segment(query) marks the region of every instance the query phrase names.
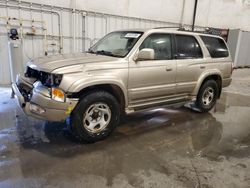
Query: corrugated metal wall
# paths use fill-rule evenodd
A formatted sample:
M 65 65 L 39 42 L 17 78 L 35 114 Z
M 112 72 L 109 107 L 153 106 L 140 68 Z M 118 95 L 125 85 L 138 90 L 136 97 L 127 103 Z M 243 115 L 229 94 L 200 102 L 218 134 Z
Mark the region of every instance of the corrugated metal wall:
M 77 10 L 34 3 L 30 3 L 21 1 L 7 0 L 0 0 L 0 32 L 1 40 L 0 53 L 1 57 L 0 59 L 1 63 L 0 70 L 0 83 L 1 85 L 10 83 L 8 68 L 8 55 L 7 50 L 8 33 L 10 28 L 18 28 L 19 35 L 22 40 L 24 59 L 26 61 L 31 58 L 41 56 L 62 53 L 68 53 L 81 52 L 86 50 L 100 38 L 112 31 L 120 29 L 137 28 L 148 28 L 168 26 L 178 27 L 179 24 L 146 19 L 106 14 L 81 10 Z

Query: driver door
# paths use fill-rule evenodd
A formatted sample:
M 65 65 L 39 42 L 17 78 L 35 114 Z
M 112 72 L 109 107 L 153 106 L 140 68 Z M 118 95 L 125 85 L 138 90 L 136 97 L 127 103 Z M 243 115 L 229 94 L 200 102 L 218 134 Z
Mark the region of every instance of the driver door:
M 140 60 L 136 62 L 132 60 L 129 64 L 129 73 L 128 88 L 129 100 L 130 106 L 138 105 L 146 102 L 153 103 L 168 99 L 172 97 L 176 92 L 176 85 L 175 81 L 176 75 L 176 60 L 173 59 L 172 50 L 172 38 L 171 34 L 165 33 L 155 33 L 148 36 L 143 42 L 139 48 L 140 51 L 145 48 L 149 48 L 154 50 L 155 56 L 153 60 Z

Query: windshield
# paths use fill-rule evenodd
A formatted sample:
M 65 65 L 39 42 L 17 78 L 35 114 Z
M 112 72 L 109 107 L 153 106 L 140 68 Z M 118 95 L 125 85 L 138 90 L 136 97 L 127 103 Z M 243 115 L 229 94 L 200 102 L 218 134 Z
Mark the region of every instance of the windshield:
M 135 44 L 139 39 L 143 33 L 141 32 L 125 31 L 121 31 L 119 32 L 113 32 L 107 35 L 96 43 L 93 47 L 90 48 L 88 52 L 98 54 L 111 56 L 118 57 L 124 57 L 128 54 Z

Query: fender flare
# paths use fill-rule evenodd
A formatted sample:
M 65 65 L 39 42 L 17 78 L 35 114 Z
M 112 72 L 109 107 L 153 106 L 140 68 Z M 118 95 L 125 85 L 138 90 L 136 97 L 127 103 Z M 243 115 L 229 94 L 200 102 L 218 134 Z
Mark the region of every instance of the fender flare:
M 205 79 L 206 80 L 208 77 L 213 76 L 219 76 L 222 81 L 222 79 L 223 77 L 221 72 L 219 70 L 216 70 L 212 71 L 204 72 L 199 78 L 195 87 L 195 88 L 192 93 L 193 96 L 197 96 L 198 92 L 199 92 L 200 88 L 202 85 Z
M 106 85 L 115 86 L 119 88 L 123 94 L 125 106 L 129 105 L 128 104 L 128 97 L 126 88 L 122 82 L 118 80 L 109 79 L 107 80 L 97 79 L 99 80 L 94 80 L 87 82 L 83 82 L 79 84 L 75 84 L 77 81 L 73 84 L 71 86 L 68 91 L 73 92 L 71 93 L 76 93 L 80 92 L 85 89 L 90 87 L 94 87 L 99 85 Z

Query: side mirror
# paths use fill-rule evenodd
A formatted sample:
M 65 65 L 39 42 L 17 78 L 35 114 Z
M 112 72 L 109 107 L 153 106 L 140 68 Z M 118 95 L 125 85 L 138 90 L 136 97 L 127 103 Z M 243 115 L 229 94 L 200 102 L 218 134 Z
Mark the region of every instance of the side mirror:
M 154 49 L 147 48 L 143 48 L 145 49 L 140 50 L 138 54 L 137 55 L 137 59 L 136 57 L 135 61 L 144 60 L 154 60 L 155 56 L 155 54 Z

